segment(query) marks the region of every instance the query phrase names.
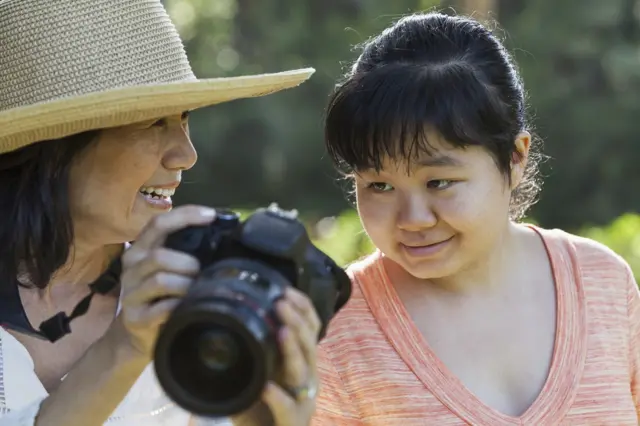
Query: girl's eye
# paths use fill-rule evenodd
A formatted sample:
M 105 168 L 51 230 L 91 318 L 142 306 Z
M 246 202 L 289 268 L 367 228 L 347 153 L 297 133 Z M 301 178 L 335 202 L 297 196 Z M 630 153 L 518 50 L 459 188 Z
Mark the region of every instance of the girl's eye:
M 441 190 L 446 189 L 451 186 L 454 182 L 450 180 L 440 179 L 442 180 L 432 180 L 428 182 L 427 183 L 427 188 L 432 189 Z
M 382 182 L 373 182 L 368 185 L 369 189 L 370 188 L 375 192 L 387 192 L 394 189 L 392 186 L 386 183 Z

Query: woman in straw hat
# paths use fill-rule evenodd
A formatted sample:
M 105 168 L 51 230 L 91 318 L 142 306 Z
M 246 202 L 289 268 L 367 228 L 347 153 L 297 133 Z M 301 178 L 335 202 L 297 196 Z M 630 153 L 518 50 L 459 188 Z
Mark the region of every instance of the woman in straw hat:
M 0 215 L 0 410 L 0 425 L 100 425 L 108 421 L 123 425 L 194 425 L 199 421 L 170 402 L 160 389 L 150 368 L 151 350 L 158 329 L 199 269 L 192 257 L 158 248 L 166 233 L 184 226 L 211 222 L 216 212 L 193 205 L 171 210 L 171 196 L 180 182 L 181 172 L 193 166 L 197 157 L 188 135 L 186 111 L 231 100 L 259 96 L 297 86 L 314 72 L 310 69 L 233 78 L 198 80 L 193 74 L 178 35 L 159 0 L 0 0 Z M 314 405 L 313 371 L 305 371 L 303 355 L 312 356 L 315 349 L 301 344 L 316 333 L 318 322 L 306 297 L 292 292 L 278 308 L 287 331 L 282 340 L 286 370 L 281 385 L 268 385 L 261 412 L 268 406 L 277 425 L 307 425 Z M 137 241 L 124 253 L 118 288 L 111 292 L 88 286 L 104 273 L 111 260 L 120 256 L 127 241 Z M 69 320 L 83 313 L 81 308 L 69 317 L 55 312 L 71 312 L 80 300 L 93 298 L 89 310 L 69 327 Z M 260 416 L 249 413 L 238 419 L 247 424 L 264 424 Z M 149 302 L 163 296 L 162 302 Z

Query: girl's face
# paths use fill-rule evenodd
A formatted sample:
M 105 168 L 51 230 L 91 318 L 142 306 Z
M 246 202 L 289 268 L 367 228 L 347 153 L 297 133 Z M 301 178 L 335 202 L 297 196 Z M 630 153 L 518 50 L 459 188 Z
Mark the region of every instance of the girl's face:
M 468 147 L 464 149 L 456 149 L 441 139 L 431 136 L 430 141 L 435 149 L 432 155 L 424 155 L 411 162 L 384 161 L 382 170 L 378 173 L 374 170 L 362 171 L 354 175 L 358 211 L 364 228 L 374 244 L 391 260 L 398 264 L 414 277 L 422 279 L 434 279 L 450 277 L 463 270 L 473 268 L 487 258 L 494 246 L 498 245 L 508 228 L 511 190 L 520 182 L 524 161 L 514 165 L 511 175 L 511 186 L 503 173 L 498 169 L 492 156 L 482 147 Z M 519 150 L 527 151 L 529 143 L 528 135 L 523 135 L 524 140 L 516 143 Z

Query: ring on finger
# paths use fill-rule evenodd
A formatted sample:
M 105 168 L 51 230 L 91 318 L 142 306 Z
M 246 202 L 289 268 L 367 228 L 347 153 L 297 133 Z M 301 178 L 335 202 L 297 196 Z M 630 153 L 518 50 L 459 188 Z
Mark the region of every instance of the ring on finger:
M 302 402 L 315 398 L 317 393 L 317 386 L 310 384 L 297 387 L 288 389 L 289 394 L 297 401 Z

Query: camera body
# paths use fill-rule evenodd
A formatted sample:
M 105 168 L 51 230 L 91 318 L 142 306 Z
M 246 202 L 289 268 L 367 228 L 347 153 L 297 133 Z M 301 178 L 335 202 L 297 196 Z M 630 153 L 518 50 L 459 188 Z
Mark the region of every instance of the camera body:
M 241 413 L 258 401 L 267 382 L 277 375 L 281 360 L 277 337 L 280 324 L 275 311 L 275 303 L 283 296 L 287 286 L 293 286 L 309 297 L 322 323 L 318 339 L 324 338 L 329 321 L 347 302 L 351 293 L 351 282 L 345 271 L 313 244 L 295 211 L 286 211 L 274 204 L 255 212 L 242 223 L 235 212 L 220 209 L 215 220 L 211 225 L 189 227 L 171 234 L 164 243 L 167 248 L 191 254 L 199 260 L 202 269 L 190 289 L 164 325 L 157 339 L 154 358 L 157 377 L 168 396 L 184 409 L 200 416 L 221 417 Z

